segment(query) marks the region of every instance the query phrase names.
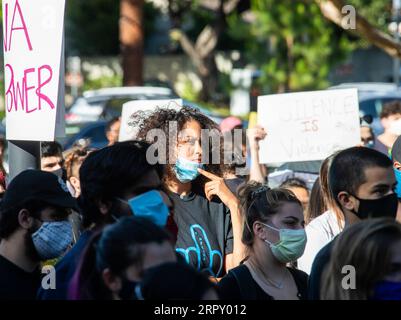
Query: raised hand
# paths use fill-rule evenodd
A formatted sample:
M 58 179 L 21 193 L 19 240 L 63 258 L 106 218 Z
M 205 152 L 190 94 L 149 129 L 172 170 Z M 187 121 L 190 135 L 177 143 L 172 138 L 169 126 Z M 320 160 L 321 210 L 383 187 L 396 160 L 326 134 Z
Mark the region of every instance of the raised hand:
M 198 169 L 199 173 L 211 180 L 205 184 L 205 191 L 206 197 L 210 202 L 214 195 L 218 196 L 223 203 L 228 207 L 234 204 L 237 204 L 238 200 L 225 184 L 224 179 L 216 175 L 201 169 Z
M 264 139 L 267 135 L 267 133 L 263 127 L 259 125 L 258 125 L 253 128 L 247 130 L 247 135 L 251 149 L 254 148 L 259 149 L 259 141 Z

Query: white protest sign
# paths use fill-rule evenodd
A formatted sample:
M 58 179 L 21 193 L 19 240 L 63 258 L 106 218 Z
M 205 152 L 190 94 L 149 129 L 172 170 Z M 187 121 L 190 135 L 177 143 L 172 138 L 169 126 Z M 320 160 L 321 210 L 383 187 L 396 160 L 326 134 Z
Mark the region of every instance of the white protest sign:
M 8 140 L 54 141 L 55 136 L 64 135 L 64 49 L 64 20 L 65 0 L 3 0 L 2 4 L 3 14 L 3 25 L 5 80 L 6 136 Z
M 153 111 L 157 108 L 169 108 L 173 109 L 178 110 L 183 106 L 183 101 L 180 99 L 173 99 L 171 100 L 137 100 L 128 102 L 123 105 L 121 119 L 121 125 L 120 130 L 119 141 L 123 141 L 130 140 L 135 138 L 137 133 L 137 128 L 131 117 L 134 113 L 139 112 L 149 112 Z
M 359 107 L 357 89 L 341 89 L 294 93 L 270 95 L 258 97 L 258 124 L 262 125 L 267 131 L 267 137 L 260 144 L 260 163 L 269 163 L 320 160 L 339 150 L 358 145 L 360 141 Z

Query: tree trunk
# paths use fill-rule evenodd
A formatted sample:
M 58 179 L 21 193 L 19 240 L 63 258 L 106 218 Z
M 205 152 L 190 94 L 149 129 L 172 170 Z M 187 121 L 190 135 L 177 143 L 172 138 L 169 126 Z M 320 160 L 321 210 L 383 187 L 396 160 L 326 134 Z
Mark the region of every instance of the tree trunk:
M 207 72 L 203 74 L 198 71 L 200 75 L 200 77 L 202 84 L 202 89 L 200 93 L 200 97 L 201 101 L 214 101 L 213 97 L 216 92 L 217 87 L 218 71 L 217 66 L 215 60 L 215 55 L 216 54 L 212 53 L 208 56 L 203 58 L 203 65 L 207 68 Z
M 401 45 L 396 42 L 391 36 L 385 33 L 371 25 L 365 18 L 356 13 L 356 29 L 354 30 L 350 29 L 349 32 L 356 34 L 365 39 L 370 43 L 380 48 L 386 52 L 391 56 L 401 58 Z M 319 6 L 321 11 L 326 18 L 331 21 L 343 28 L 342 23 L 343 15 L 341 11 L 345 4 L 343 0 L 314 0 Z
M 139 86 L 143 85 L 143 67 L 144 45 L 143 18 L 143 10 L 144 0 L 121 0 L 120 5 L 120 20 L 119 24 L 120 32 L 120 42 L 122 58 L 123 78 L 123 86 Z

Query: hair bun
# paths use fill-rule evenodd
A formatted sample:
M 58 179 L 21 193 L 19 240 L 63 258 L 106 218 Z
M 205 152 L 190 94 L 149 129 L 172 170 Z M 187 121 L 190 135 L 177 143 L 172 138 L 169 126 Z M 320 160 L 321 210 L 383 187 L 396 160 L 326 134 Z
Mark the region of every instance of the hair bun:
M 252 199 L 258 196 L 262 193 L 266 192 L 267 191 L 272 189 L 266 184 L 265 184 L 263 185 L 257 189 L 253 191 L 250 193 L 251 197 L 251 199 Z

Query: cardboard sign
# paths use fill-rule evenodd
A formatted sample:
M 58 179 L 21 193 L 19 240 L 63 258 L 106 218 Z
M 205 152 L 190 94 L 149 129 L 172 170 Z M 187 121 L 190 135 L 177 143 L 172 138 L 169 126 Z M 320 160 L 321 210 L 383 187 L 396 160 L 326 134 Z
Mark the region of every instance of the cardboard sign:
M 4 63 L 5 83 L 6 129 L 6 139 L 11 140 L 53 141 L 55 137 L 64 135 L 64 20 L 65 0 L 3 0 L 2 4 L 3 14 Z
M 120 133 L 119 137 L 119 141 L 123 141 L 135 139 L 137 132 L 137 128 L 130 117 L 136 112 L 142 112 L 140 111 L 149 112 L 153 111 L 157 108 L 170 108 L 178 110 L 183 106 L 183 101 L 180 99 L 174 99 L 172 100 L 137 100 L 128 102 L 123 105 L 122 111 Z
M 258 97 L 258 124 L 262 125 L 267 130 L 267 137 L 260 144 L 260 157 L 261 163 L 271 163 L 318 160 L 324 159 L 336 151 L 358 145 L 360 141 L 359 107 L 357 89 L 340 89 L 338 90 L 330 90 L 270 95 Z

